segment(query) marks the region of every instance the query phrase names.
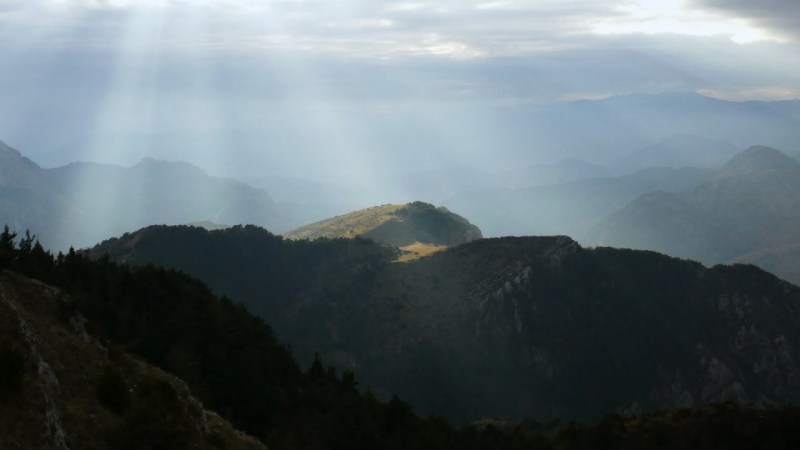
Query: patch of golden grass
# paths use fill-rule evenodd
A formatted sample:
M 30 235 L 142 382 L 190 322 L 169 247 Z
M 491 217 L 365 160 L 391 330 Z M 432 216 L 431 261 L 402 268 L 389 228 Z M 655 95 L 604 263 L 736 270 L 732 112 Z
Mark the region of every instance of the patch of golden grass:
M 444 250 L 449 247 L 442 245 L 428 244 L 416 242 L 408 246 L 400 247 L 401 253 L 399 257 L 393 262 L 403 263 L 422 258 Z
M 386 222 L 393 219 L 397 210 L 407 206 L 402 204 L 389 204 L 364 209 L 328 219 L 305 226 L 284 234 L 284 237 L 291 239 L 313 239 L 321 237 L 335 238 L 337 237 L 352 238 L 363 234 L 376 228 Z

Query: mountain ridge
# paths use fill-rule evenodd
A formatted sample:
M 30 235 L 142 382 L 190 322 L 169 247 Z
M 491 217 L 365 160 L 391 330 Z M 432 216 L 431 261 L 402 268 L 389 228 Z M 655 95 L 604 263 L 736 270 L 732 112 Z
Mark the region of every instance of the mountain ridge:
M 565 236 L 480 239 L 403 264 L 391 264 L 392 256 L 373 243 L 355 240 L 286 241 L 251 226 L 211 232 L 170 227 L 150 227 L 130 245 L 131 237 L 104 243 L 91 251 L 94 258 L 105 256 L 134 265 L 158 264 L 197 276 L 218 292 L 241 301 L 252 311 L 270 320 L 280 338 L 290 342 L 302 361 L 316 352 L 343 368 L 353 369 L 377 394 L 397 392 L 423 413 L 444 414 L 457 421 L 496 415 L 518 417 L 596 417 L 608 411 L 631 412 L 688 406 L 727 400 L 770 404 L 788 401 L 797 389 L 789 380 L 800 371 L 800 335 L 793 324 L 800 315 L 800 289 L 752 266 L 707 267 L 652 252 L 600 248 L 586 249 Z M 753 343 L 741 347 L 737 338 Z M 238 269 L 247 261 L 247 274 Z
M 744 176 L 754 174 L 760 174 L 760 172 L 783 171 L 796 171 L 800 170 L 800 162 L 784 153 L 771 147 L 761 145 L 757 146 L 753 146 L 735 155 L 720 168 L 719 178 L 731 176 Z

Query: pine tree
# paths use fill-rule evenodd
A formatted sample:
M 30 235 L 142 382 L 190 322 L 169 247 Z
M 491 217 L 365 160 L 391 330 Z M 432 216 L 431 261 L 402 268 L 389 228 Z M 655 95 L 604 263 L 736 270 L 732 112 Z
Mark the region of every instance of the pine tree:
M 13 232 L 11 232 L 7 224 L 6 224 L 0 237 L 0 269 L 7 268 L 16 257 L 16 249 L 14 241 L 17 235 Z

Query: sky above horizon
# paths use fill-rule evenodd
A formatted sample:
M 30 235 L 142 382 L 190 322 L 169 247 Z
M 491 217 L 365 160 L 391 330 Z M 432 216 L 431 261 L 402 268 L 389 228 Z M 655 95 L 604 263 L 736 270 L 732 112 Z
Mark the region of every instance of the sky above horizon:
M 294 118 L 329 141 L 347 142 L 356 131 L 347 121 L 348 112 L 377 116 L 400 111 L 419 116 L 432 109 L 470 111 L 601 98 L 634 93 L 692 92 L 727 100 L 783 100 L 800 98 L 800 3 L 792 0 L 745 1 L 739 0 L 588 1 L 442 0 L 434 2 L 386 0 L 197 0 L 0 0 L 0 87 L 0 139 L 49 131 L 59 136 L 98 134 L 258 129 L 265 120 Z M 117 161 L 97 154 L 95 160 Z

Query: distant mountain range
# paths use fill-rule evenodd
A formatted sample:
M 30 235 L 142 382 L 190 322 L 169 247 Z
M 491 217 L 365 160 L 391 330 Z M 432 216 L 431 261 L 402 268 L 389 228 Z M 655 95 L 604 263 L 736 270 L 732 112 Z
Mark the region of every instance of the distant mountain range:
M 394 263 L 392 250 L 364 239 L 285 240 L 256 227 L 237 227 L 213 232 L 194 227 L 151 227 L 102 243 L 90 253 L 135 265 L 155 264 L 184 271 L 204 281 L 217 292 L 238 300 L 271 323 L 280 339 L 290 343 L 302 361 L 309 361 L 315 351 L 340 367 L 355 370 L 362 381 L 378 395 L 400 394 L 422 412 L 444 414 L 457 422 L 487 416 L 551 418 L 556 417 L 596 417 L 610 411 L 627 412 L 682 407 L 727 400 L 767 405 L 800 402 L 800 309 L 800 289 L 752 266 L 720 266 L 709 269 L 695 263 L 648 252 L 604 248 L 586 249 L 567 237 L 480 239 L 402 264 Z
M 795 283 L 800 283 L 800 203 L 800 163 L 796 153 L 786 153 L 764 146 L 755 146 L 743 152 L 732 152 L 730 145 L 695 136 L 675 136 L 631 156 L 629 168 L 649 164 L 662 164 L 666 167 L 648 167 L 627 175 L 609 176 L 581 179 L 569 182 L 517 189 L 494 189 L 460 193 L 444 201 L 445 205 L 467 216 L 489 236 L 569 234 L 585 244 L 653 250 L 710 264 L 733 262 L 753 263 Z M 709 167 L 714 161 L 724 161 L 715 167 Z M 697 166 L 684 166 L 690 162 Z
M 19 230 L 29 229 L 43 237 L 43 241 L 48 245 L 54 245 L 59 235 L 68 235 L 72 239 L 80 242 L 85 240 L 85 236 L 78 224 L 70 223 L 65 217 L 72 207 L 55 186 L 49 183 L 45 176 L 45 171 L 34 163 L 0 141 L 0 220 L 12 228 Z
M 376 167 L 369 174 L 365 183 L 360 176 L 353 176 L 345 182 L 327 182 L 319 180 L 273 176 L 248 178 L 249 183 L 267 190 L 278 202 L 288 204 L 296 222 L 307 223 L 392 199 L 404 200 L 427 199 L 450 206 L 450 198 L 465 198 L 463 202 L 470 212 L 453 209 L 465 213 L 479 224 L 491 236 L 509 234 L 508 230 L 484 220 L 480 199 L 471 207 L 468 197 L 474 194 L 478 196 L 506 190 L 517 192 L 548 186 L 556 186 L 630 175 L 642 169 L 695 169 L 716 168 L 732 157 L 740 148 L 727 142 L 697 134 L 668 134 L 658 136 L 638 146 L 623 144 L 608 153 L 616 156 L 606 159 L 605 154 L 598 149 L 598 145 L 612 146 L 610 143 L 593 143 L 586 148 L 596 150 L 597 154 L 584 153 L 580 157 L 570 156 L 565 146 L 560 154 L 550 158 L 553 162 L 529 162 L 530 156 L 521 151 L 516 162 L 505 168 L 499 168 L 488 162 L 478 167 L 470 167 L 459 160 L 444 162 L 441 167 L 426 170 L 403 166 L 389 170 Z M 611 210 L 605 210 L 607 214 L 646 191 L 638 191 L 633 197 L 627 196 Z M 537 214 L 559 214 L 557 209 L 537 210 Z M 603 164 L 586 162 L 596 160 L 602 156 Z M 507 223 L 512 226 L 517 224 L 512 217 Z M 655 184 L 657 190 L 663 184 Z M 518 221 L 525 222 L 524 215 Z M 543 195 L 537 191 L 534 196 Z
M 713 169 L 687 167 L 681 168 L 665 168 L 645 168 L 630 175 L 594 177 L 555 184 L 515 189 L 501 188 L 459 193 L 443 201 L 445 206 L 468 217 L 488 236 L 566 234 L 581 239 L 600 221 L 639 196 L 656 190 L 675 191 L 690 189 L 713 177 Z
M 498 206 L 459 208 L 449 198 L 503 189 L 521 189 L 627 174 L 646 167 L 717 167 L 731 156 L 730 147 L 740 150 L 755 145 L 773 146 L 789 154 L 800 151 L 800 101 L 746 102 L 725 101 L 691 93 L 636 94 L 547 105 L 520 104 L 462 110 L 432 108 L 424 119 L 403 109 L 379 113 L 348 111 L 346 129 L 365 131 L 328 137 L 324 127 L 312 133 L 292 115 L 267 117 L 251 128 L 200 131 L 104 132 L 92 126 L 85 129 L 72 125 L 59 130 L 48 125 L 46 134 L 35 120 L 3 131 L 3 137 L 45 168 L 98 157 L 111 158 L 114 152 L 98 153 L 99 149 L 115 150 L 126 157 L 125 164 L 145 156 L 174 161 L 190 161 L 212 174 L 240 179 L 269 193 L 277 203 L 289 205 L 282 214 L 287 223 L 282 229 L 262 222 L 276 233 L 356 209 L 387 203 L 403 203 L 420 199 L 446 207 L 471 219 L 488 236 L 549 233 L 568 234 L 580 240 L 583 231 L 648 190 L 627 196 L 602 215 L 587 218 L 567 204 L 563 217 L 560 208 L 540 209 L 550 203 L 543 201 L 526 210 L 514 206 L 507 208 L 508 221 L 489 220 Z M 573 229 L 551 231 L 550 223 L 534 222 L 550 218 L 567 225 L 580 224 Z M 440 127 L 452 128 L 456 133 L 440 133 Z M 536 191 L 527 198 L 550 195 Z
M 91 158 L 90 149 L 124 149 L 124 154 L 195 162 L 206 170 L 239 179 L 273 176 L 345 182 L 362 189 L 375 180 L 368 176 L 361 179 L 350 164 L 341 164 L 343 154 L 366 159 L 364 168 L 384 179 L 394 170 L 399 177 L 414 172 L 428 172 L 460 166 L 466 171 L 494 172 L 570 158 L 610 166 L 635 152 L 672 135 L 696 135 L 730 143 L 740 150 L 760 143 L 792 152 L 800 149 L 800 101 L 725 101 L 689 92 L 668 92 L 659 94 L 635 94 L 546 105 L 518 104 L 465 109 L 430 105 L 423 118 L 413 109 L 401 108 L 376 114 L 372 110 L 350 111 L 342 119 L 349 138 L 343 142 L 338 128 L 315 127 L 313 132 L 293 115 L 270 116 L 254 124 L 217 130 L 178 130 L 111 132 L 96 129 L 91 122 L 82 127 L 82 116 L 62 128 L 50 121 L 47 132 L 42 134 L 42 124 L 34 120 L 2 130 L 7 141 L 31 152 L 29 156 L 40 164 L 50 167 Z M 454 193 L 420 196 L 419 192 L 410 192 L 411 197 L 437 201 Z M 216 166 L 222 147 L 225 152 L 226 168 Z M 455 130 L 445 134 L 440 124 Z M 363 154 L 353 149 L 370 149 Z
M 588 240 L 601 245 L 650 249 L 678 256 L 699 260 L 710 264 L 733 261 L 752 262 L 796 283 L 800 283 L 800 259 L 797 259 L 800 240 L 800 162 L 773 148 L 756 146 L 738 154 L 714 173 L 714 177 L 694 188 L 683 192 L 654 192 L 641 196 L 597 226 Z
M 421 237 L 402 244 L 408 257 L 424 255 L 465 239 L 430 245 L 422 242 L 432 237 L 423 222 L 438 217 L 454 224 L 450 232 L 474 238 L 482 231 L 488 236 L 523 235 L 569 235 L 586 244 L 651 249 L 712 264 L 722 262 L 751 262 L 799 284 L 797 257 L 800 247 L 795 211 L 797 167 L 796 152 L 769 158 L 763 146 L 736 156 L 731 144 L 697 135 L 674 135 L 635 152 L 608 168 L 573 159 L 494 173 L 468 173 L 458 169 L 428 174 L 412 181 L 418 189 L 442 192 L 474 186 L 511 186 L 464 191 L 445 200 L 443 205 L 472 219 L 480 231 L 456 214 L 436 212 L 431 208 L 416 208 L 416 213 L 381 224 L 379 229 L 356 233 L 390 243 L 379 235 L 388 228 L 395 237 L 405 228 L 406 237 Z M 358 202 L 353 191 L 339 199 L 336 190 L 326 193 L 325 183 L 292 196 L 283 191 L 282 199 L 289 202 L 276 203 L 265 191 L 234 180 L 214 177 L 187 163 L 159 161 L 147 158 L 130 168 L 92 163 L 76 163 L 45 170 L 8 146 L 0 142 L 0 220 L 19 230 L 31 229 L 49 249 L 89 246 L 106 238 L 152 224 L 211 223 L 215 228 L 236 224 L 258 224 L 278 233 L 292 229 L 302 220 Z M 289 237 L 341 236 L 321 231 L 368 215 L 351 213 L 298 230 Z M 709 167 L 725 158 L 731 161 L 720 168 Z M 630 174 L 624 172 L 655 164 L 663 166 L 641 168 Z M 389 217 L 395 214 L 384 211 L 377 215 Z M 303 192 L 310 196 L 305 204 Z
M 634 152 L 619 160 L 614 166 L 617 171 L 630 172 L 652 167 L 662 167 L 681 168 L 685 167 L 714 168 L 721 166 L 737 153 L 740 149 L 727 142 L 695 135 L 676 134 Z
M 208 221 L 223 224 L 253 223 L 278 231 L 287 229 L 290 225 L 281 210 L 266 192 L 237 181 L 210 176 L 198 168 L 186 163 L 178 163 L 145 159 L 130 168 L 92 163 L 75 163 L 52 169 L 43 169 L 0 141 L 0 221 L 18 230 L 31 229 L 48 248 L 64 250 L 70 246 L 88 246 L 108 237 L 155 223 L 174 224 Z

